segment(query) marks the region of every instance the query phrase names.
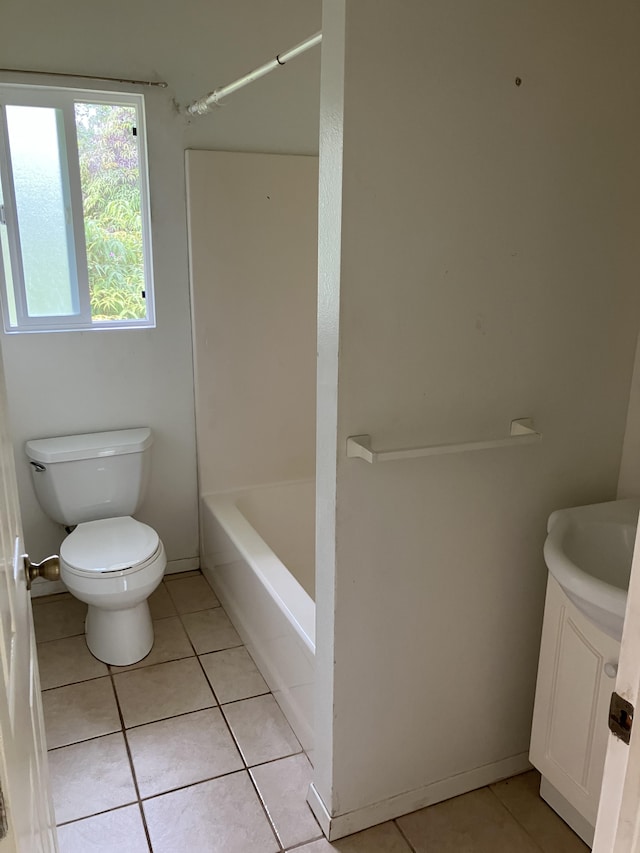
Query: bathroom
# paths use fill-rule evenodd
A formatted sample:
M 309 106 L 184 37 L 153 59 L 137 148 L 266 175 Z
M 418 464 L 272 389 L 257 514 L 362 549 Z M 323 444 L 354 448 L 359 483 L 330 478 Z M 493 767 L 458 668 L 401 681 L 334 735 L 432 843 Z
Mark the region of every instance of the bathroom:
M 470 788 L 526 769 L 546 572 L 541 554 L 546 518 L 557 507 L 614 498 L 620 476 L 622 494 L 636 493 L 637 423 L 631 420 L 621 463 L 637 331 L 636 252 L 637 120 L 628 107 L 639 87 L 632 43 L 639 24 L 634 10 L 546 4 L 517 12 L 501 2 L 479 11 L 466 2 L 449 19 L 442 4 L 405 3 L 398 17 L 380 3 L 350 2 L 344 107 L 349 133 L 342 156 L 331 147 L 331 124 L 322 125 L 327 167 L 346 179 L 321 183 L 320 256 L 324 258 L 318 396 L 318 508 L 317 675 L 315 786 L 333 815 L 355 815 L 354 832 L 373 805 L 407 794 L 406 812 L 423 805 L 415 791 L 487 767 Z M 320 112 L 329 119 L 342 111 L 339 2 L 221 3 L 110 7 L 108 14 L 70 1 L 53 6 L 11 1 L 3 9 L 3 63 L 6 67 L 161 80 L 170 88 L 145 90 L 153 215 L 157 329 L 3 337 L 3 348 L 16 449 L 33 437 L 146 425 L 156 434 L 149 497 L 138 517 L 161 533 L 171 573 L 200 566 L 190 291 L 184 169 L 184 149 L 317 155 Z M 531 417 L 544 438 L 540 446 L 368 467 L 342 453 L 345 436 L 369 433 L 380 448 L 500 436 L 520 417 Z M 210 116 L 188 120 L 176 109 L 321 28 L 328 34 L 323 106 L 318 52 L 232 97 Z M 18 473 L 26 542 L 34 560 L 59 548 L 59 532 L 38 510 L 25 460 L 19 460 Z M 303 479 L 313 475 L 313 436 L 305 460 L 276 479 Z M 252 453 L 263 438 L 259 412 L 246 440 Z M 240 299 L 235 310 L 248 317 L 253 306 Z M 340 307 L 336 305 L 335 276 L 342 275 Z M 444 710 L 433 695 L 453 697 Z

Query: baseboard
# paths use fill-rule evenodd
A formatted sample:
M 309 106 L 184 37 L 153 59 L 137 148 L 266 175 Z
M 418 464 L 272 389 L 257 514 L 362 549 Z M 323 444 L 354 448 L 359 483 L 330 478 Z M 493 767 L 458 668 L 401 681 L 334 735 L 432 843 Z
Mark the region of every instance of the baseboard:
M 195 557 L 178 559 L 176 560 L 171 560 L 167 562 L 167 566 L 165 570 L 165 574 L 173 574 L 200 569 L 200 562 L 199 557 Z
M 38 578 L 33 582 L 31 590 L 31 597 L 34 598 L 65 592 L 68 590 L 62 581 L 49 581 Z M 199 569 L 200 562 L 198 557 L 192 557 L 168 561 L 165 574 L 174 574 Z
M 62 581 L 49 581 L 42 579 L 37 579 L 33 581 L 31 589 L 31 598 L 35 598 L 66 592 L 67 588 Z
M 307 795 L 307 801 L 326 838 L 330 838 L 332 823 L 332 819 L 327 810 L 322 799 L 317 791 L 313 782 L 310 783 Z
M 307 801 L 327 838 L 332 841 L 395 818 L 524 772 L 531 769 L 527 752 L 477 768 L 405 793 L 342 815 L 331 816 L 312 782 L 309 788 Z

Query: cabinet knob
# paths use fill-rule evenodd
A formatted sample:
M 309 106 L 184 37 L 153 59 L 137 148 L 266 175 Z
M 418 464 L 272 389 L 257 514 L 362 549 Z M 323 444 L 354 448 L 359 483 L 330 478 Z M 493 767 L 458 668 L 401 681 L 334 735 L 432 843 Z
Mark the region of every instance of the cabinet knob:
M 609 662 L 604 665 L 604 671 L 607 676 L 611 678 L 615 678 L 617 674 L 618 668 L 618 664 Z

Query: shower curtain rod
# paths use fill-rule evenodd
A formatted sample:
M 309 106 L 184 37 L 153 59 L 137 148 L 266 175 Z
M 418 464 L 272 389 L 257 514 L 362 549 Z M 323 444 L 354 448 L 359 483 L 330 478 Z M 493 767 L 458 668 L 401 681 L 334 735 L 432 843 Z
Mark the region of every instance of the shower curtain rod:
M 12 68 L 0 68 L 0 73 L 9 73 L 23 75 L 34 75 L 50 77 L 55 77 L 90 80 L 97 81 L 104 81 L 152 87 L 167 88 L 168 84 L 163 81 L 156 81 L 140 80 L 116 77 L 100 76 L 74 73 L 47 71 L 41 71 Z
M 217 106 L 222 98 L 240 89 L 283 65 L 289 60 L 294 58 L 320 43 L 322 39 L 322 33 L 318 32 L 286 51 L 279 54 L 273 59 L 232 82 L 216 89 L 204 97 L 192 102 L 185 110 L 192 115 L 205 115 L 213 106 Z

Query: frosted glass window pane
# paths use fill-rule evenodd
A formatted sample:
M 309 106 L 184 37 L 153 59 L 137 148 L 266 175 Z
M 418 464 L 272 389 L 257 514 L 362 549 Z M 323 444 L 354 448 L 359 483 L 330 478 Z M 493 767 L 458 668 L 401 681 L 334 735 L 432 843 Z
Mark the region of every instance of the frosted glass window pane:
M 61 156 L 60 139 L 64 147 L 64 135 L 61 110 L 52 108 L 21 106 L 7 106 L 6 113 L 25 286 L 28 313 L 31 317 L 54 316 L 67 316 L 79 313 L 78 305 L 71 214 L 65 159 Z
M 83 204 L 92 320 L 99 321 L 146 320 L 144 264 L 138 136 L 134 132 L 137 125 L 137 109 L 133 106 L 107 104 L 75 103 L 75 110 Z

